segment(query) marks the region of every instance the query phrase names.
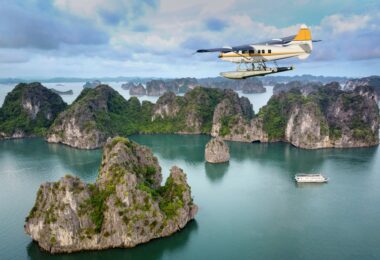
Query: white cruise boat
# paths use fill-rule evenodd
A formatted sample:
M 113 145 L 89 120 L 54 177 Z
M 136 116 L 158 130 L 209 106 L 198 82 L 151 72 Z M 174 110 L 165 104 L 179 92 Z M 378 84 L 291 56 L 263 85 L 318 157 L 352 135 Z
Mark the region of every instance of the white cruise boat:
M 301 173 L 303 174 L 297 174 L 295 175 L 295 179 L 297 183 L 323 183 L 328 181 L 328 178 L 320 174 L 307 174 Z

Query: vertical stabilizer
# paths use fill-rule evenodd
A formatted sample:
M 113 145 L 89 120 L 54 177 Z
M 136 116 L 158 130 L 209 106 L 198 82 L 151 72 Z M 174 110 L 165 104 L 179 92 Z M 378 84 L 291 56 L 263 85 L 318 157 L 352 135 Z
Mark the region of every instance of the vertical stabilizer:
M 298 44 L 305 52 L 305 54 L 299 55 L 298 58 L 301 59 L 305 59 L 311 54 L 312 50 L 312 37 L 310 29 L 304 24 L 303 24 L 297 34 L 292 41 L 291 44 Z

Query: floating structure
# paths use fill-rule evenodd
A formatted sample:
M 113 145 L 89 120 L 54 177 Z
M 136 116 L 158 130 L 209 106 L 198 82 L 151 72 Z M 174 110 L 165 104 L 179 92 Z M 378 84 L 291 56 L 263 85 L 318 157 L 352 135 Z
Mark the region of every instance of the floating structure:
M 328 181 L 328 178 L 324 176 L 321 174 L 307 174 L 301 173 L 303 174 L 296 174 L 295 177 L 295 181 L 298 183 L 324 183 Z

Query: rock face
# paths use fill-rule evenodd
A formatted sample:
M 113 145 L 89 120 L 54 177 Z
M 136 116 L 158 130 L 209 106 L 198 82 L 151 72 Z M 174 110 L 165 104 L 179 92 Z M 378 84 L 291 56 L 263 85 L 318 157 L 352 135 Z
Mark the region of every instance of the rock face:
M 227 79 L 222 77 L 218 77 L 216 78 L 209 78 L 199 79 L 198 82 L 203 86 L 222 89 L 242 90 L 246 93 L 261 93 L 266 92 L 266 88 L 264 88 L 262 83 L 259 79 L 255 78 L 251 78 L 240 81 Z
M 160 96 L 167 92 L 180 93 L 186 93 L 192 90 L 201 85 L 207 87 L 221 89 L 226 89 L 241 90 L 245 93 L 262 93 L 266 91 L 261 81 L 255 78 L 247 79 L 243 81 L 230 80 L 223 78 L 220 77 L 216 78 L 208 78 L 204 79 L 188 78 L 183 78 L 163 80 L 152 80 L 148 82 L 146 87 L 147 95 L 152 96 Z
M 213 123 L 211 133 L 212 136 L 222 136 L 224 139 L 234 141 L 243 141 L 245 136 L 248 136 L 247 132 L 249 127 L 248 128 L 249 121 L 253 118 L 254 114 L 252 107 L 252 105 L 246 97 L 239 97 L 236 92 L 227 89 L 225 97 L 216 107 L 213 114 Z M 240 136 L 239 136 L 241 132 L 244 136 Z M 243 131 L 242 127 L 247 128 Z M 237 126 L 240 129 L 236 129 Z
M 179 168 L 175 166 L 170 170 L 170 174 L 164 186 L 160 186 L 162 175 L 157 160 L 148 148 L 136 144 L 124 138 L 116 138 L 108 141 L 104 148 L 103 157 L 97 180 L 94 184 L 86 184 L 76 177 L 66 176 L 62 178 L 57 182 L 42 184 L 38 191 L 35 204 L 26 220 L 24 228 L 26 233 L 44 249 L 52 253 L 67 253 L 84 250 L 96 250 L 119 247 L 129 248 L 156 238 L 168 236 L 182 229 L 197 214 L 197 207 L 193 202 L 185 173 Z
M 223 90 L 197 87 L 187 93 L 183 96 L 176 96 L 172 93 L 166 93 L 160 97 L 153 109 L 152 124 L 157 126 L 166 125 L 160 128 L 173 133 L 192 134 L 197 134 L 202 133 L 209 134 L 211 131 L 213 114 L 216 107 L 223 99 L 235 98 L 239 99 L 238 95 L 231 90 Z M 253 114 L 251 104 L 250 106 L 248 99 L 243 98 L 240 100 L 244 100 L 249 104 L 246 113 L 250 113 Z M 240 110 L 243 109 L 239 107 Z
M 378 97 L 380 96 L 380 76 L 372 76 L 368 77 L 357 79 L 348 80 L 345 85 L 344 88 L 344 90 L 353 91 L 356 87 L 365 86 L 369 86 L 373 88 L 376 92 Z
M 130 87 L 129 92 L 130 95 L 139 96 L 146 95 L 146 90 L 142 84 L 137 84 L 139 85 L 134 85 Z
M 172 92 L 176 93 L 178 92 L 178 88 L 177 84 L 173 81 L 153 80 L 148 82 L 147 83 L 147 95 L 150 96 L 160 96 L 165 93 L 168 92 Z
M 147 83 L 147 88 L 146 88 L 148 97 L 149 96 L 160 96 L 167 92 L 180 93 L 185 93 L 195 88 L 198 84 L 197 80 L 194 78 L 177 78 L 179 79 L 157 80 L 152 80 L 148 82 Z
M 168 92 L 159 99 L 154 107 L 152 119 L 153 122 L 156 118 L 163 118 L 161 119 L 168 118 L 175 118 L 179 112 L 181 108 L 180 105 L 180 101 L 178 101 L 182 98 L 176 96 L 173 92 Z
M 379 141 L 379 113 L 377 95 L 371 87 L 358 87 L 353 91 L 341 91 L 339 83 L 331 83 L 313 90 L 308 94 L 298 89 L 294 89 L 272 96 L 267 105 L 260 110 L 259 114 L 249 121 L 244 120 L 242 116 L 236 116 L 237 112 L 233 112 L 233 105 L 225 103 L 215 110 L 212 135 L 222 137 L 226 140 L 251 142 L 255 141 L 266 142 L 272 142 L 281 141 L 288 142 L 298 147 L 310 149 L 336 147 L 342 148 L 349 147 L 363 147 L 377 145 Z M 227 119 L 218 115 L 233 115 Z
M 131 82 L 128 82 L 123 84 L 122 83 L 121 88 L 125 90 L 129 90 L 131 88 L 136 86 L 135 83 Z
M 93 89 L 85 89 L 69 108 L 60 114 L 50 128 L 47 137 L 47 142 L 60 143 L 83 149 L 94 149 L 103 146 L 107 138 L 120 134 L 129 134 L 134 131 L 132 126 L 137 119 L 141 116 L 141 105 L 137 98 L 133 97 L 128 101 L 123 98 L 117 91 L 106 85 L 101 85 Z
M 322 83 L 318 82 L 309 82 L 293 81 L 289 81 L 291 82 L 283 83 L 278 83 L 274 85 L 273 92 L 274 94 L 278 94 L 281 92 L 287 92 L 291 90 L 292 89 L 296 89 L 300 90 L 303 95 L 309 95 L 312 91 L 317 91 L 319 87 L 323 86 Z
M 101 82 L 99 80 L 95 80 L 91 82 L 89 81 L 87 81 L 83 86 L 83 88 L 95 88 L 100 85 L 101 85 Z
M 39 83 L 29 83 L 31 84 L 19 83 L 6 97 L 4 103 L 0 111 L 0 138 L 20 138 L 30 136 L 43 136 L 46 132 L 47 128 L 51 125 L 58 114 L 65 109 L 67 105 L 63 101 L 61 97 L 52 91 L 46 88 Z
M 262 93 L 266 92 L 266 88 L 264 88 L 263 84 L 260 80 L 256 79 L 251 79 L 253 80 L 245 81 L 245 80 L 240 83 L 241 86 L 240 87 L 242 90 L 244 94 L 258 93 Z
M 226 143 L 219 137 L 210 140 L 207 144 L 205 150 L 205 158 L 207 162 L 212 163 L 221 163 L 229 161 L 230 158 L 229 149 Z

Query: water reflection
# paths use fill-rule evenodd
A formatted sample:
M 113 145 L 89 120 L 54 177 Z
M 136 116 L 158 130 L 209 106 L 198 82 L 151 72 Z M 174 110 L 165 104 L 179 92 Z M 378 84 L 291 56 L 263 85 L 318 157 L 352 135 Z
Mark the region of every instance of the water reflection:
M 298 183 L 295 181 L 294 180 L 295 187 L 298 188 L 320 188 L 324 186 L 325 185 L 327 185 L 327 183 Z
M 41 138 L 32 138 L 30 139 L 24 139 L 6 140 L 0 142 L 0 156 L 4 158 L 19 158 L 21 163 L 13 165 L 12 169 L 23 169 L 39 166 L 40 171 L 46 172 L 48 174 L 53 175 L 54 173 L 63 171 L 67 174 L 76 175 L 82 177 L 86 180 L 91 180 L 96 177 L 100 162 L 102 150 L 81 150 L 58 144 L 48 144 Z M 9 163 L 14 162 L 11 159 Z
M 128 137 L 132 140 L 140 144 L 146 145 L 152 149 L 154 153 L 158 153 L 162 158 L 170 160 L 183 160 L 189 163 L 199 163 L 204 161 L 204 150 L 207 142 L 209 141 L 210 137 L 206 135 L 136 135 Z
M 191 237 L 197 234 L 199 227 L 197 221 L 193 220 L 186 225 L 185 228 L 169 237 L 157 239 L 151 241 L 145 244 L 141 244 L 134 248 L 120 249 L 112 249 L 96 251 L 89 251 L 70 254 L 64 254 L 52 255 L 40 249 L 36 242 L 30 242 L 26 248 L 29 259 L 59 259 L 63 260 L 102 259 L 142 259 L 162 259 L 165 254 L 170 253 L 174 253 L 177 251 L 181 251 L 188 243 Z
M 225 174 L 228 172 L 229 164 L 229 162 L 223 163 L 214 164 L 205 162 L 205 170 L 207 178 L 213 182 L 220 182 Z
M 247 160 L 255 161 L 263 165 L 268 165 L 280 168 L 282 170 L 293 174 L 301 172 L 317 172 L 322 170 L 326 162 L 332 161 L 337 161 L 341 163 L 348 163 L 364 167 L 373 167 L 372 160 L 374 160 L 378 147 L 341 149 L 324 149 L 308 150 L 298 148 L 286 143 L 248 143 L 228 142 L 230 150 L 231 159 L 240 162 Z

